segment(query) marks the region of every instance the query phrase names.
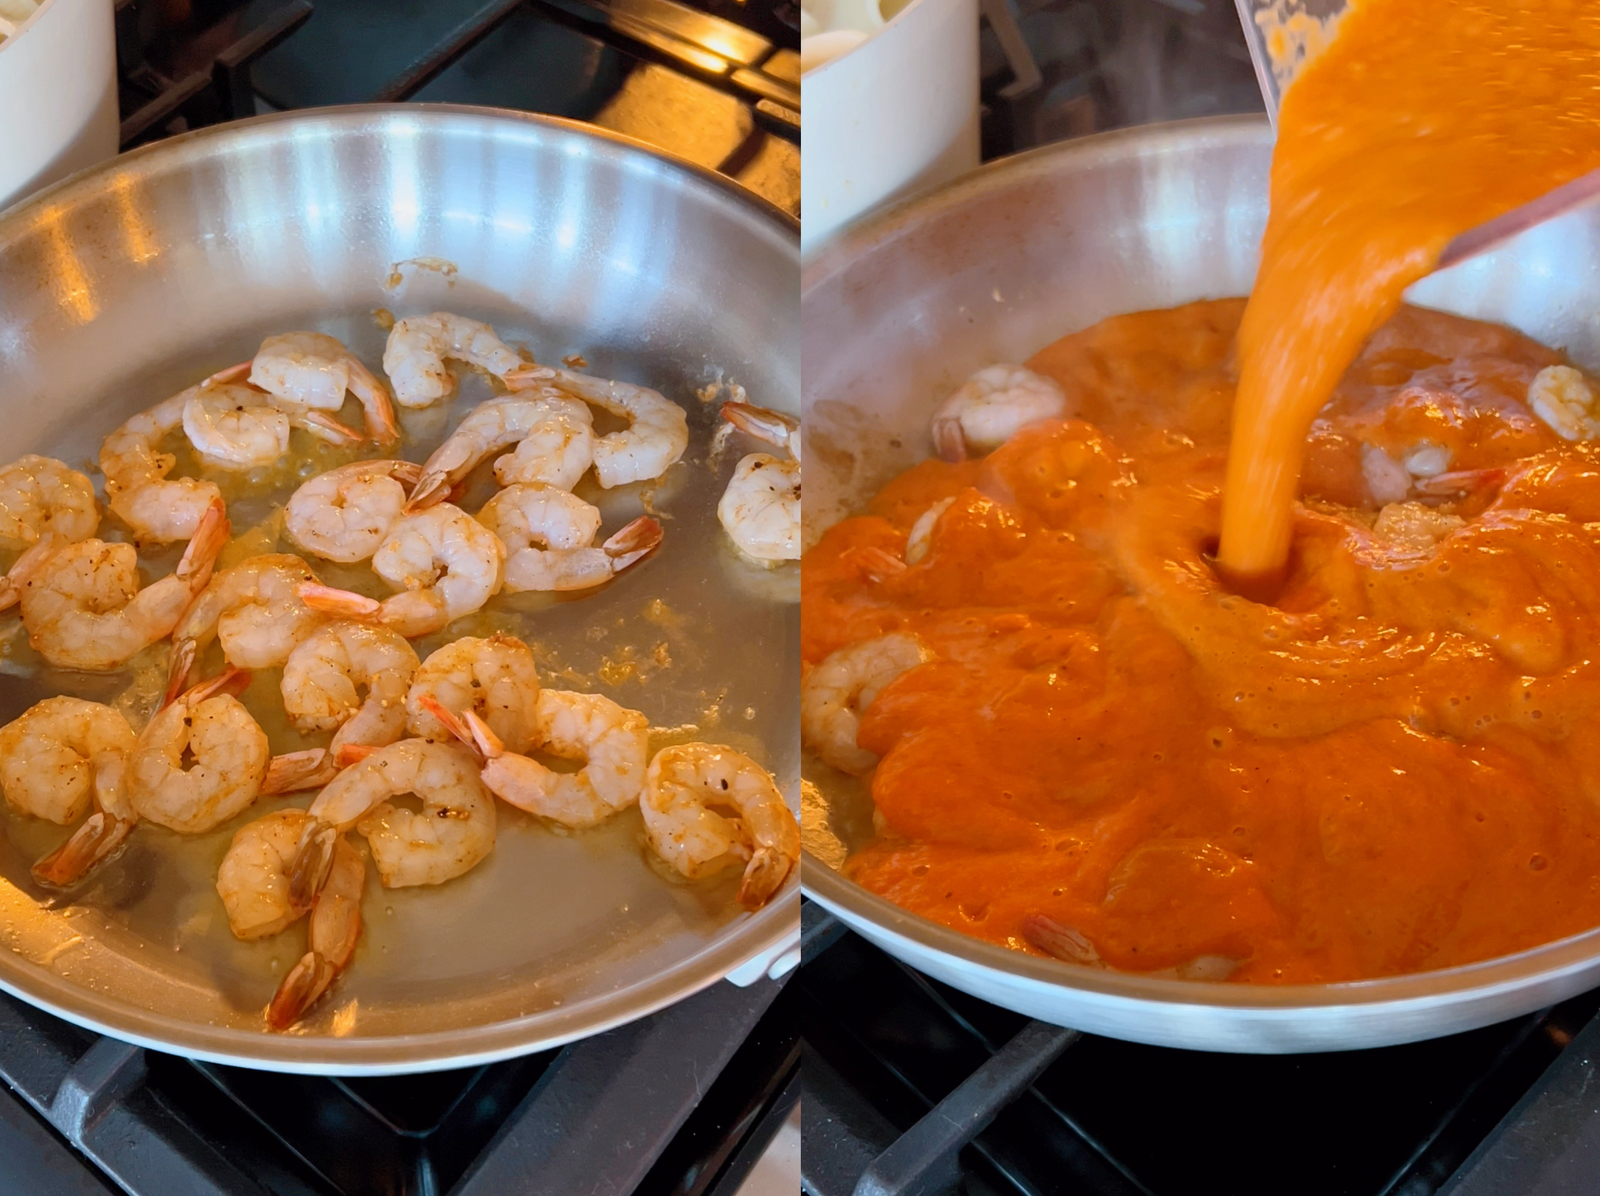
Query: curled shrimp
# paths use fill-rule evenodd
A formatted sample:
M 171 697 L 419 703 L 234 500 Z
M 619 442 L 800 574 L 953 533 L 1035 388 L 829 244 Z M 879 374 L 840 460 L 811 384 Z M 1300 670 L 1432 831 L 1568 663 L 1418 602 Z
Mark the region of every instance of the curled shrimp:
M 275 406 L 290 412 L 337 413 L 344 405 L 347 391 L 355 396 L 362 407 L 368 436 L 379 444 L 393 444 L 400 438 L 393 405 L 383 383 L 337 339 L 322 333 L 299 331 L 267 337 L 248 366 L 250 382 L 272 397 Z M 315 433 L 333 421 L 323 418 L 307 425 Z M 242 366 L 215 376 L 220 379 L 244 370 Z
M 518 808 L 576 829 L 596 825 L 638 801 L 644 784 L 648 747 L 648 720 L 639 712 L 628 710 L 601 695 L 543 690 L 538 700 L 539 748 L 550 755 L 585 761 L 576 773 L 559 773 L 526 756 L 509 751 L 483 720 L 470 710 L 458 717 L 429 698 L 422 704 L 444 727 L 483 756 L 482 780 L 490 791 Z
M 56 459 L 28 454 L 0 471 L 0 548 L 26 550 L 0 582 L 0 611 L 18 603 L 22 584 L 54 546 L 81 541 L 93 536 L 98 528 L 100 513 L 91 479 Z
M 435 650 L 417 670 L 405 699 L 408 731 L 415 736 L 437 740 L 451 733 L 430 711 L 424 702 L 436 703 L 457 716 L 469 710 L 481 718 L 511 750 L 521 752 L 532 746 L 538 739 L 537 702 L 540 690 L 534 653 L 524 642 L 506 634 L 486 638 L 462 637 Z
M 422 468 L 411 462 L 387 459 L 355 462 L 321 473 L 302 484 L 289 499 L 285 509 L 285 530 L 293 543 L 317 557 L 342 563 L 354 563 L 370 558 L 406 507 L 409 488 L 416 486 Z
M 421 480 L 414 491 L 409 509 L 419 509 L 440 500 L 449 489 L 464 480 L 476 466 L 496 452 L 531 438 L 544 447 L 556 441 L 558 451 L 553 462 L 540 458 L 557 477 L 549 483 L 569 491 L 592 462 L 592 417 L 583 403 L 550 390 L 537 394 L 515 394 L 485 401 L 473 409 L 423 465 Z M 497 478 L 501 475 L 500 462 L 496 463 Z
M 173 454 L 158 452 L 158 445 L 170 433 L 181 426 L 189 399 L 201 391 L 198 384 L 133 417 L 103 440 L 98 462 L 105 479 L 110 509 L 142 540 L 163 543 L 193 538 L 208 510 L 222 499 L 215 483 L 188 478 L 167 478 L 177 461 Z
M 1063 417 L 1067 411 L 1067 398 L 1057 382 L 1018 365 L 996 364 L 978 370 L 936 409 L 932 422 L 933 439 L 938 452 L 946 461 L 964 461 L 973 450 L 983 454 L 999 447 L 1025 426 L 1044 420 Z
M 292 1026 L 318 1001 L 352 958 L 361 930 L 360 905 L 366 881 L 365 859 L 347 840 L 341 837 L 335 844 L 331 868 L 310 912 L 307 951 L 283 979 L 268 1007 L 265 1020 L 270 1029 L 285 1030 Z
M 651 553 L 660 543 L 664 532 L 660 523 L 649 516 L 635 519 L 598 546 L 591 546 L 602 519 L 598 509 L 571 493 L 543 484 L 517 484 L 501 491 L 483 507 L 477 518 L 506 546 L 505 587 L 510 592 L 579 590 L 601 585 Z
M 263 816 L 238 830 L 218 870 L 216 885 L 234 936 L 249 941 L 277 935 L 305 915 L 307 910 L 290 902 L 289 872 L 304 828 L 313 820 L 303 809 L 285 809 Z M 267 1021 L 274 1030 L 288 1028 L 306 1012 L 348 962 L 360 930 L 359 904 L 365 881 L 365 860 L 343 837 L 336 843 L 329 877 L 312 908 L 307 953 L 285 978 L 268 1009 Z
M 872 770 L 878 757 L 857 744 L 860 715 L 876 697 L 879 690 L 901 674 L 934 658 L 932 652 L 918 637 L 907 633 L 893 633 L 840 648 L 807 672 L 801 687 L 801 739 L 835 769 L 859 775 Z
M 723 418 L 742 431 L 790 451 L 792 460 L 783 460 L 761 452 L 742 457 L 717 508 L 719 520 L 740 552 L 760 561 L 775 562 L 800 558 L 801 498 L 800 424 L 793 417 L 747 404 L 729 402 L 720 408 Z
M 345 446 L 359 442 L 360 435 L 318 411 L 284 411 L 270 404 L 268 394 L 251 387 L 229 382 L 196 387 L 183 408 L 182 425 L 191 444 L 202 459 L 215 467 L 235 471 L 269 467 L 281 460 L 288 452 L 291 427 L 304 427 L 322 439 Z
M 103 754 L 125 756 L 134 744 L 134 734 L 123 714 L 108 706 L 63 695 L 44 699 L 0 729 L 0 791 L 12 810 L 65 826 L 76 822 L 87 811 L 94 793 L 94 760 Z
M 268 738 L 236 696 L 249 682 L 250 674 L 232 668 L 217 677 L 197 685 L 159 712 L 138 736 L 127 761 L 128 798 L 139 817 L 181 833 L 198 834 L 212 829 L 243 811 L 257 798 L 269 762 Z
M 398 519 L 371 560 L 374 571 L 399 592 L 382 602 L 346 591 L 310 584 L 299 586 L 300 597 L 313 609 L 348 618 L 379 622 L 410 638 L 438 632 L 452 621 L 481 609 L 503 587 L 506 549 L 492 531 L 455 506 L 443 503 Z
M 641 806 L 648 841 L 654 851 L 688 880 L 708 876 L 737 861 L 746 863 L 738 895 L 740 904 L 758 910 L 780 889 L 800 856 L 799 825 L 770 774 L 749 757 L 730 748 L 706 743 L 687 743 L 661 749 L 650 764 Z
M 337 837 L 353 826 L 365 837 L 385 888 L 439 884 L 467 872 L 489 854 L 494 845 L 496 820 L 492 797 L 484 790 L 474 756 L 455 745 L 407 738 L 373 752 L 341 771 L 318 795 L 307 811 L 312 817 L 302 836 L 290 874 L 292 902 L 308 906 L 327 878 Z M 394 805 L 390 799 L 412 794 L 422 802 L 422 813 Z
M 597 438 L 593 446 L 594 469 L 600 485 L 607 488 L 657 478 L 681 457 L 688 444 L 687 417 L 684 409 L 648 387 L 598 378 L 564 369 L 551 370 L 557 388 L 629 421 L 629 428 Z
M 100 514 L 92 482 L 87 476 L 56 459 L 28 454 L 0 470 L 0 547 L 15 550 L 27 549 L 44 538 L 70 544 L 92 537 L 98 529 Z
M 406 694 L 421 663 L 415 651 L 402 635 L 387 629 L 342 620 L 324 625 L 296 646 L 284 666 L 281 688 L 285 711 L 296 728 L 304 732 L 335 731 L 327 753 L 335 761 L 343 744 L 382 747 L 402 737 L 406 726 Z
M 229 663 L 247 670 L 282 666 L 298 643 L 327 620 L 325 616 L 305 605 L 297 595 L 299 585 L 318 581 L 303 559 L 291 554 L 262 554 L 216 574 L 182 616 L 172 633 L 174 647 L 169 667 L 168 701 L 184 688 L 198 654 L 216 637 Z
M 209 507 L 173 574 L 140 589 L 136 549 L 131 545 L 90 539 L 52 551 L 21 586 L 22 617 L 32 645 L 52 666 L 87 671 L 106 671 L 118 668 L 138 652 L 171 634 L 194 598 L 209 582 L 216 558 L 228 539 L 229 526 L 220 497 Z
M 95 809 L 62 845 L 35 863 L 31 873 L 36 883 L 44 886 L 67 887 L 82 879 L 93 869 L 116 855 L 138 822 L 138 816 L 129 799 L 126 785 L 127 755 L 121 752 L 105 751 L 95 755 L 91 761 L 92 787 Z
M 500 339 L 491 326 L 481 322 L 442 311 L 426 315 L 407 317 L 397 321 L 389 333 L 382 364 L 392 383 L 396 402 L 407 408 L 428 407 L 452 394 L 456 384 L 445 363 L 451 359 L 482 369 L 516 389 L 507 375 L 530 376 L 522 359 Z

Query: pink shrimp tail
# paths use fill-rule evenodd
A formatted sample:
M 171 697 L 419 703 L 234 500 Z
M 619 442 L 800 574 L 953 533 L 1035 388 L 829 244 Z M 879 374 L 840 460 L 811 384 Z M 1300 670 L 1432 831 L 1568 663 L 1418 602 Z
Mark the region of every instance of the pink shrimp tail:
M 613 559 L 613 572 L 620 572 L 650 554 L 661 544 L 664 534 L 661 523 L 655 519 L 647 516 L 641 516 L 625 526 L 606 540 L 602 546 L 607 555 Z
M 473 750 L 482 759 L 486 760 L 498 757 L 504 753 L 504 745 L 487 724 L 472 711 L 464 711 L 459 716 L 446 707 L 431 695 L 422 695 L 418 703 L 441 723 L 451 735 Z
M 175 571 L 175 575 L 187 584 L 192 592 L 198 593 L 209 581 L 218 557 L 228 541 L 232 529 L 221 497 L 213 500 L 202 517 Z
M 218 371 L 204 379 L 199 386 L 203 389 L 209 389 L 221 384 L 239 381 L 250 373 L 253 367 L 253 360 L 246 360 Z
M 380 613 L 383 605 L 376 600 L 362 595 L 313 582 L 304 582 L 297 586 L 296 593 L 303 603 L 312 609 L 349 618 L 370 620 Z
M 66 887 L 82 879 L 95 867 L 115 856 L 137 823 L 131 820 L 120 819 L 102 811 L 95 811 L 64 844 L 35 863 L 30 873 L 37 884 L 50 887 Z
M 209 679 L 195 685 L 182 695 L 181 700 L 191 705 L 195 705 L 210 698 L 224 694 L 229 694 L 237 697 L 247 689 L 252 679 L 252 672 L 230 665 L 224 671 Z
M 316 748 L 273 756 L 270 760 L 260 791 L 264 796 L 304 791 L 322 787 L 338 772 L 337 767 L 326 749 Z
M 720 412 L 721 417 L 741 431 L 778 447 L 787 447 L 791 436 L 800 425 L 791 416 L 747 403 L 730 401 L 721 405 Z

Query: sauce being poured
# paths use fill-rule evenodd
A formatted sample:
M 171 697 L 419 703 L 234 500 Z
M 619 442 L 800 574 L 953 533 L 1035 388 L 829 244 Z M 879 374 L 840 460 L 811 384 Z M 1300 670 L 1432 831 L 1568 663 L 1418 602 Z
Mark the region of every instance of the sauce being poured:
M 1600 166 L 1600 6 L 1589 0 L 1353 0 L 1330 43 L 1302 71 L 1284 95 L 1271 177 L 1271 208 L 1258 277 L 1239 331 L 1240 376 L 1225 486 L 1218 565 L 1246 592 L 1276 589 L 1289 558 L 1293 507 L 1309 426 L 1364 343 L 1398 309 L 1404 289 L 1431 271 L 1451 239 Z

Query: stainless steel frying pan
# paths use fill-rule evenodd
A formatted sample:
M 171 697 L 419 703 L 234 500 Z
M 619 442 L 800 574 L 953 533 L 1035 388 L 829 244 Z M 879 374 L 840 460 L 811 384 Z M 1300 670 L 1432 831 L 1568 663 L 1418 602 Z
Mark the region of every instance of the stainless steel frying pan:
M 1248 292 L 1264 225 L 1271 132 L 1264 119 L 1225 119 L 1151 128 L 1049 147 L 997 163 L 938 193 L 890 212 L 832 246 L 805 266 L 802 286 L 807 542 L 899 471 L 932 453 L 927 424 L 931 409 L 975 368 L 997 361 L 1020 361 L 1061 336 L 1113 314 Z M 1448 1034 L 1533 1010 L 1600 983 L 1600 931 L 1472 967 L 1353 984 L 1264 988 L 1155 979 L 1083 968 L 993 947 L 904 911 L 850 883 L 838 870 L 847 853 L 871 835 L 870 801 L 860 787 L 842 784 L 819 769 L 803 790 L 807 892 L 875 943 L 938 979 L 986 999 L 1051 1022 L 1136 1041 L 1211 1050 L 1285 1052 L 1377 1046 Z M 1429 278 L 1411 293 L 1416 302 L 1518 327 L 1594 367 L 1600 358 L 1600 214 L 1590 209 L 1534 229 L 1490 254 Z
M 83 463 L 116 423 L 212 370 L 250 355 L 265 333 L 307 327 L 336 334 L 376 367 L 385 341 L 372 309 L 404 314 L 443 308 L 490 321 L 545 361 L 582 353 L 597 374 L 650 384 L 690 408 L 691 451 L 651 496 L 631 487 L 597 496 L 613 528 L 651 502 L 667 513 L 664 549 L 602 591 L 575 601 L 518 598 L 497 609 L 542 652 L 547 684 L 605 691 L 681 737 L 725 741 L 759 756 L 792 793 L 797 785 L 798 608 L 775 577 L 743 568 L 723 544 L 713 507 L 734 461 L 706 461 L 717 409 L 694 392 L 718 380 L 742 383 L 755 403 L 798 410 L 798 225 L 723 179 L 614 136 L 565 122 L 462 107 L 343 108 L 255 120 L 166 141 L 79 176 L 0 216 L 0 458 L 43 450 Z M 66 902 L 32 887 L 27 868 L 53 830 L 11 815 L 0 819 L 0 988 L 80 1024 L 160 1049 L 251 1066 L 347 1074 L 422 1070 L 504 1057 L 583 1036 L 659 1008 L 740 969 L 758 973 L 799 934 L 797 884 L 752 917 L 731 901 L 733 879 L 687 886 L 663 875 L 644 851 L 636 811 L 587 834 L 559 836 L 503 806 L 497 850 L 471 874 L 433 891 L 368 889 L 364 941 L 344 982 L 297 1035 L 262 1033 L 261 1006 L 304 943 L 297 929 L 253 945 L 232 940 L 211 884 L 234 824 L 192 841 L 141 826 L 128 852 Z M 128 680 L 37 674 L 13 621 L 0 628 L 0 722 L 51 690 L 111 699 Z M 471 378 L 452 407 L 410 423 L 415 457 L 488 389 Z M 251 505 L 229 504 L 237 529 L 251 523 Z

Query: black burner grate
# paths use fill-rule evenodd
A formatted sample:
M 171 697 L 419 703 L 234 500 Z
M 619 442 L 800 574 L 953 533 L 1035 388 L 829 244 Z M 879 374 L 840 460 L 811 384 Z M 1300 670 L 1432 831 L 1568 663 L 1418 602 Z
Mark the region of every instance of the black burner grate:
M 1599 991 L 1544 1012 L 1449 1038 L 1378 1050 L 1291 1056 L 1226 1055 L 1141 1046 L 1046 1027 L 933 982 L 848 933 L 808 954 L 798 981 L 805 1044 L 804 1179 L 811 1196 L 900 1196 L 911 1193 L 1090 1193 L 1168 1196 L 1215 1190 L 1239 1196 L 1431 1196 L 1440 1190 L 1600 1008 Z M 922 1120 L 941 1101 L 939 1115 Z

